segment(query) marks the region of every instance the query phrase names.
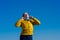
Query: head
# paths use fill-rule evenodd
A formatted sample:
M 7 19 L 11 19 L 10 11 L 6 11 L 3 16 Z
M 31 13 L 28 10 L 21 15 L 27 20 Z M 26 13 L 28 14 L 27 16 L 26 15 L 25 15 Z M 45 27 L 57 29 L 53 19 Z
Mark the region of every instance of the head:
M 25 13 L 23 15 L 24 19 L 29 19 L 29 16 L 27 12 L 23 12 Z

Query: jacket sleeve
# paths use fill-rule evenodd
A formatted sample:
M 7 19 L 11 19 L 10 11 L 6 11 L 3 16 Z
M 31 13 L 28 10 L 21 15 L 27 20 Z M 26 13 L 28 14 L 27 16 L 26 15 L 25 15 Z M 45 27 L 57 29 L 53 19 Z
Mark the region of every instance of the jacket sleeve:
M 21 22 L 22 20 L 21 19 L 17 21 L 15 25 L 16 27 L 20 27 L 21 26 Z
M 31 21 L 33 25 L 38 25 L 42 23 L 36 18 L 34 18 L 29 21 Z

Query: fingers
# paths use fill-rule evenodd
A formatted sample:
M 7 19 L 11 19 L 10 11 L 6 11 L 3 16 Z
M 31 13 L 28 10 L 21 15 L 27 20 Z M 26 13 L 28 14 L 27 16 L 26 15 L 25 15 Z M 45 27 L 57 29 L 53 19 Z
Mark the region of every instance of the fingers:
M 29 16 L 30 19 L 34 18 L 32 17 L 34 16 Z

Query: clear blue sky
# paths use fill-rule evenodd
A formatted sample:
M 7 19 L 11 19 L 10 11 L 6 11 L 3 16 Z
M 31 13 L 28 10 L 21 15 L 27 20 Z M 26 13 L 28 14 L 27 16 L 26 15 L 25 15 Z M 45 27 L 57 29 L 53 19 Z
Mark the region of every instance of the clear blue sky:
M 58 0 L 0 0 L 0 40 L 19 40 L 19 37 L 22 29 L 21 28 L 17 28 L 15 27 L 15 23 L 18 19 L 22 17 L 23 12 L 27 11 L 29 14 L 37 18 L 41 21 L 41 25 L 35 26 L 34 28 L 34 32 L 33 39 L 36 40 L 60 40 L 60 1 Z

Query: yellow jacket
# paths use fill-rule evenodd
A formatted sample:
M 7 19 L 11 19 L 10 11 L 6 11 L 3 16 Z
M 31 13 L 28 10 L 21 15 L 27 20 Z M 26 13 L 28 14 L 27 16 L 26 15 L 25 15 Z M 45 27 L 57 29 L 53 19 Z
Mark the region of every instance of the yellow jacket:
M 21 35 L 33 35 L 33 25 L 36 25 L 41 24 L 40 21 L 35 18 L 34 18 L 30 20 L 29 21 L 21 19 L 17 21 L 16 26 L 16 27 L 20 27 L 21 26 L 22 27 L 22 31 Z

